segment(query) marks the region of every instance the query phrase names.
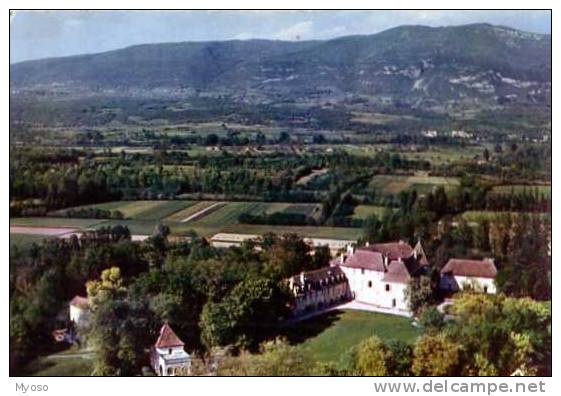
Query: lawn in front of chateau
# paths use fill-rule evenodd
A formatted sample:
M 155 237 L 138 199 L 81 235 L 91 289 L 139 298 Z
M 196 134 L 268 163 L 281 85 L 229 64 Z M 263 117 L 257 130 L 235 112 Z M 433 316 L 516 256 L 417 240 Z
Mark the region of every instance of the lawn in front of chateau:
M 371 312 L 348 310 L 335 310 L 305 321 L 290 325 L 283 333 L 289 340 L 315 361 L 322 362 L 339 362 L 351 348 L 372 335 L 377 335 L 386 342 L 393 339 L 413 343 L 422 331 L 412 325 L 412 319 L 393 315 Z
M 60 352 L 38 357 L 31 361 L 24 369 L 23 373 L 17 373 L 18 375 L 31 376 L 91 376 L 93 369 L 93 355 L 92 351 L 86 352 L 72 348 L 67 350 Z

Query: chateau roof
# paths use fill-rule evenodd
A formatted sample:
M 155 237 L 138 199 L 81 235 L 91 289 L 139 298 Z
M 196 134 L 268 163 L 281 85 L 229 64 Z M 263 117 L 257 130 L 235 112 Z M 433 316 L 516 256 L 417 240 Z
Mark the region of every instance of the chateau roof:
M 403 261 L 399 261 L 393 260 L 388 266 L 388 270 L 383 279 L 384 282 L 403 283 L 408 283 L 411 278 L 409 271 Z
M 374 252 L 378 252 L 387 257 L 390 261 L 395 260 L 401 259 L 405 259 L 409 257 L 413 254 L 413 248 L 407 243 L 403 241 L 397 241 L 399 242 L 394 242 L 373 244 L 363 249 L 369 250 Z
M 332 266 L 310 271 L 304 272 L 304 278 L 305 282 L 318 282 L 322 280 L 329 280 L 330 277 L 335 276 L 340 276 L 338 275 L 344 276 L 343 272 L 339 266 Z M 301 275 L 296 275 L 292 277 L 294 285 L 301 286 Z
M 441 274 L 450 273 L 456 276 L 491 278 L 495 278 L 497 274 L 497 270 L 492 260 L 490 259 L 478 260 L 458 259 L 454 258 L 449 260 L 445 266 L 441 269 Z
M 85 309 L 89 307 L 89 301 L 87 297 L 84 297 L 77 295 L 70 301 L 70 305 L 73 306 L 80 308 Z
M 382 254 L 379 252 L 368 250 L 366 248 L 362 248 L 356 250 L 353 254 L 348 257 L 342 265 L 346 267 L 357 268 L 362 268 L 377 271 L 383 272 L 385 271 Z
M 185 346 L 183 342 L 175 333 L 167 323 L 161 327 L 160 334 L 156 342 L 155 347 L 158 348 L 162 348 L 179 347 Z

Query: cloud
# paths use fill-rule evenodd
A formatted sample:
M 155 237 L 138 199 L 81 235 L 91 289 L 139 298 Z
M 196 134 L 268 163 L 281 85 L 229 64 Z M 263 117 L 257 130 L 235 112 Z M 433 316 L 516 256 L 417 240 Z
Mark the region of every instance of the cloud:
M 313 34 L 313 21 L 303 21 L 295 24 L 287 28 L 281 30 L 275 34 L 274 33 L 274 38 L 281 40 L 288 40 L 292 41 L 296 40 L 307 39 Z

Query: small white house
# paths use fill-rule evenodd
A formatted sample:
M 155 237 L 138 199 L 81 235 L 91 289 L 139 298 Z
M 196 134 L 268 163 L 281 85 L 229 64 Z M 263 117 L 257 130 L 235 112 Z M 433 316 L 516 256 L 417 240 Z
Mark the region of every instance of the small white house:
M 83 327 L 89 324 L 90 318 L 90 310 L 88 298 L 76 295 L 70 302 L 69 305 L 69 317 L 72 322 L 78 327 Z
M 454 258 L 449 260 L 440 272 L 440 288 L 445 291 L 456 292 L 461 290 L 468 289 L 480 292 L 492 294 L 496 294 L 496 288 L 495 279 L 497 274 L 497 270 L 492 259 L 476 260 L 458 259 Z
M 185 352 L 183 341 L 178 337 L 167 323 L 161 327 L 160 334 L 155 344 L 152 348 L 151 359 L 151 363 L 154 370 L 159 376 L 167 376 L 190 375 L 191 371 L 191 358 L 189 354 Z

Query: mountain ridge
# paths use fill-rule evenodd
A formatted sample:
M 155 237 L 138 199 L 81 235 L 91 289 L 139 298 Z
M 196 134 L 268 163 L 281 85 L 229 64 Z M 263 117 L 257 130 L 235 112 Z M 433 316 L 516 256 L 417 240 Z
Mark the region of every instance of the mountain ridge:
M 337 101 L 349 95 L 363 96 L 375 101 L 403 101 L 417 106 L 428 100 L 443 103 L 454 101 L 510 101 L 548 102 L 551 90 L 551 35 L 525 32 L 515 29 L 487 24 L 472 24 L 456 26 L 432 27 L 418 25 L 402 25 L 375 34 L 345 36 L 327 40 L 287 41 L 262 39 L 141 44 L 101 53 L 20 62 L 10 65 L 10 86 L 14 88 L 78 91 L 97 90 L 119 90 L 123 92 L 160 90 L 189 95 L 204 93 L 210 95 L 229 96 L 238 99 L 263 101 L 267 98 L 306 99 L 321 97 L 325 100 Z

